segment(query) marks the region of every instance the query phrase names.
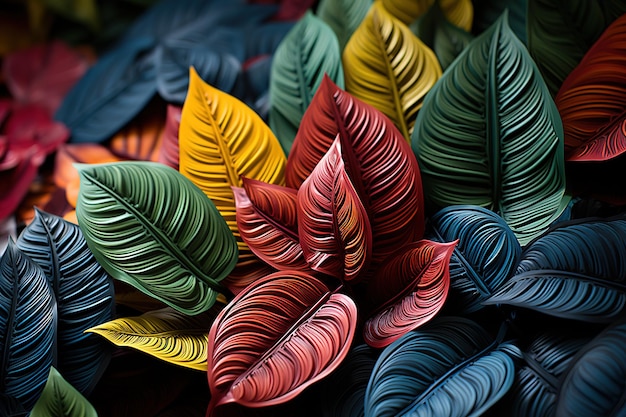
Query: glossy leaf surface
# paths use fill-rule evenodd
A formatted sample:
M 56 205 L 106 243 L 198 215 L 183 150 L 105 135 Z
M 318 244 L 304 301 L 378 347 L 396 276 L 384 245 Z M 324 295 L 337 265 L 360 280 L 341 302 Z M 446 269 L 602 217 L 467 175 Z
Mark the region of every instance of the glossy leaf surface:
M 365 17 L 371 6 L 373 0 L 321 0 L 318 5 L 317 12 L 317 16 L 325 22 L 334 32 L 339 43 L 340 50 L 342 52 L 349 39 Z
M 57 334 L 57 342 L 59 353 L 55 367 L 64 374 L 64 378 L 77 390 L 86 395 L 93 389 L 109 362 L 110 351 L 97 337 L 83 333 L 89 328 L 113 319 L 115 308 L 114 292 L 112 279 L 98 263 L 91 252 L 78 226 L 48 213 L 36 210 L 35 218 L 21 233 L 16 245 L 43 269 L 56 298 L 58 315 Z
M 343 52 L 343 62 L 345 74 L 346 90 L 357 98 L 375 107 L 392 120 L 406 139 L 410 138 L 418 112 L 421 107 L 425 96 L 442 74 L 441 67 L 433 51 L 415 36 L 408 27 L 388 13 L 379 3 L 374 3 L 368 13 L 350 39 Z
M 233 402 L 248 406 L 258 407 L 282 403 L 296 396 L 308 386 L 332 372 L 341 362 L 348 352 L 356 327 L 356 305 L 348 296 L 330 291 L 322 282 L 310 275 L 295 272 L 289 273 L 278 272 L 259 281 L 242 292 L 222 311 L 214 323 L 209 334 L 208 363 L 208 378 L 212 396 L 210 410 L 217 405 Z
M 486 331 L 474 322 L 463 318 L 447 317 L 434 320 L 425 328 L 408 333 L 386 348 L 378 359 L 367 388 L 365 399 L 365 417 L 378 417 L 416 415 L 443 416 L 458 415 L 479 416 L 505 394 L 512 384 L 514 376 L 514 363 L 507 350 L 514 350 L 513 346 L 493 341 Z
M 215 204 L 236 238 L 239 250 L 239 260 L 233 276 L 225 282 L 229 287 L 238 286 L 238 281 L 247 280 L 246 276 L 257 272 L 262 265 L 241 239 L 237 226 L 235 202 L 231 186 L 242 187 L 242 176 L 268 183 L 284 185 L 284 168 L 286 159 L 278 141 L 264 121 L 241 101 L 206 84 L 191 69 L 190 78 L 190 92 L 183 108 L 179 133 L 180 171 L 202 190 Z
M 51 367 L 47 381 L 41 396 L 35 405 L 30 415 L 32 417 L 97 417 L 98 415 L 96 411 L 86 398 L 67 381 L 63 377 L 54 367 Z
M 124 346 L 133 348 L 175 365 L 181 366 L 206 372 L 208 330 L 219 310 L 214 307 L 207 312 L 194 316 L 188 316 L 169 308 L 148 312 L 136 317 L 119 318 L 87 330 L 99 335 L 118 346 Z
M 502 216 L 523 246 L 546 229 L 551 222 L 557 218 L 565 206 L 565 176 L 563 154 L 563 135 L 560 117 L 540 74 L 525 47 L 510 30 L 505 13 L 490 29 L 476 38 L 454 62 L 428 95 L 418 116 L 412 142 L 421 169 L 425 195 L 434 206 L 439 208 L 460 204 L 478 205 L 489 209 Z
M 237 223 L 240 235 L 249 248 L 264 262 L 279 270 L 294 270 L 305 271 L 309 269 L 305 259 L 299 242 L 297 216 L 297 191 L 287 187 L 272 184 L 268 184 L 255 180 L 243 178 L 244 188 L 233 187 L 237 213 Z
M 223 289 L 219 283 L 233 268 L 237 258 L 236 242 L 227 226 L 212 202 L 190 181 L 173 169 L 157 163 L 145 162 L 121 162 L 112 164 L 80 166 L 81 185 L 77 208 L 77 219 L 89 246 L 98 261 L 111 276 L 129 284 L 180 311 L 193 316 L 212 307 L 218 292 Z
M 342 88 L 344 84 L 344 77 L 338 41 L 332 29 L 324 22 L 309 11 L 288 33 L 276 50 L 272 63 L 270 81 L 270 101 L 269 124 L 286 154 L 289 153 L 300 124 L 301 120 L 325 74 Z
M 626 45 L 626 16 L 622 16 L 610 25 L 584 56 L 576 68 L 567 76 L 558 93 L 555 100 L 563 121 L 565 137 L 565 150 L 567 159 L 574 161 L 602 161 L 618 156 L 626 151 L 626 100 L 623 95 L 626 90 Z
M 364 323 L 364 338 L 367 344 L 376 348 L 385 347 L 410 331 L 428 322 L 440 311 L 446 301 L 450 284 L 449 265 L 451 256 L 457 242 L 447 243 L 439 243 L 426 240 L 421 241 L 402 247 L 387 259 L 368 286 L 369 295 L 378 310 Z
M 488 297 L 504 283 L 510 276 L 514 274 L 521 257 L 521 248 L 514 234 L 501 217 L 489 210 L 476 206 L 450 206 L 437 212 L 431 219 L 431 224 L 438 241 L 447 242 L 459 240 L 450 261 L 451 298 L 455 307 L 465 312 L 472 312 L 482 308 L 480 303 Z
M 341 152 L 340 138 L 337 138 L 326 154 L 297 192 L 297 217 L 300 242 L 305 259 L 313 270 L 325 273 L 347 282 L 357 282 L 368 268 L 372 253 L 372 231 L 367 214 L 354 186 L 345 170 Z
M 178 170 L 179 166 L 179 153 L 178 134 L 181 118 L 182 108 L 168 104 L 167 109 L 165 125 L 161 141 L 161 146 L 158 158 L 158 162 L 162 163 Z
M 492 305 L 498 303 L 527 308 L 560 317 L 595 322 L 611 322 L 622 314 L 626 305 L 625 267 L 626 233 L 626 220 L 620 219 L 611 221 L 591 221 L 568 225 L 557 228 L 536 241 L 525 250 L 515 275 L 490 298 L 484 302 Z
M 400 246 L 416 241 L 422 237 L 424 230 L 424 213 L 420 169 L 410 148 L 396 127 L 379 111 L 336 86 L 329 78 L 325 77 L 303 119 L 291 152 L 288 158 L 285 176 L 287 185 L 293 188 L 299 188 L 328 150 L 335 139 L 339 135 L 345 168 L 367 212 L 373 235 L 372 260 L 373 268 Z
M 56 302 L 43 270 L 20 251 L 11 240 L 0 261 L 0 392 L 15 399 L 27 411 L 31 410 L 44 388 L 50 368 L 56 359 L 56 327 L 57 317 Z

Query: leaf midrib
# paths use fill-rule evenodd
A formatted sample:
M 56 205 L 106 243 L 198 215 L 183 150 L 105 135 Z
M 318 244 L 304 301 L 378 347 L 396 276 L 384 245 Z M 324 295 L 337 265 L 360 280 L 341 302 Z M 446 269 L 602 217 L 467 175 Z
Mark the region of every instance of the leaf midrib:
M 13 295 L 11 304 L 11 308 L 9 312 L 9 319 L 7 325 L 7 336 L 5 339 L 2 361 L 3 366 L 0 366 L 0 392 L 6 392 L 6 381 L 10 352 L 13 338 L 14 328 L 13 330 L 17 306 L 17 300 L 19 292 L 19 284 L 18 280 L 19 278 L 16 273 L 17 269 L 17 265 L 15 257 L 15 251 L 11 248 L 10 244 L 6 251 L 6 256 L 10 256 L 11 270 L 16 278 L 13 282 Z

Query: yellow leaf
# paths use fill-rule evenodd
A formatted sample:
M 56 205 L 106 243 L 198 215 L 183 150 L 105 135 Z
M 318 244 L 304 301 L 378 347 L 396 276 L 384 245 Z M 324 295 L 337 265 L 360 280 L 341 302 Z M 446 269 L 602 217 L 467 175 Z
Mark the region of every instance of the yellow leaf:
M 86 330 L 86 332 L 98 334 L 117 346 L 133 348 L 167 362 L 180 366 L 207 372 L 207 351 L 208 335 L 211 324 L 219 312 L 219 308 L 215 307 L 204 313 L 194 316 L 188 316 L 171 308 L 167 307 L 162 309 L 146 313 L 140 316 L 117 319 Z
M 442 69 L 433 51 L 417 38 L 407 26 L 387 12 L 379 2 L 375 2 L 365 18 L 346 45 L 343 55 L 346 91 L 378 109 L 393 121 L 405 138 L 409 141 L 417 115 L 426 94 L 442 74 Z
M 215 88 L 204 82 L 193 68 L 191 68 L 188 95 L 183 107 L 179 130 L 180 172 L 187 177 L 211 199 L 226 221 L 237 240 L 239 251 L 239 259 L 234 275 L 242 269 L 255 270 L 264 266 L 242 240 L 237 227 L 235 201 L 231 186 L 242 187 L 242 176 L 274 184 L 284 185 L 284 172 L 286 157 L 278 141 L 266 123 L 251 109 L 238 99 Z M 228 278 L 224 283 L 232 289 Z
M 436 0 L 381 0 L 382 4 L 387 11 L 407 25 L 409 25 L 426 13 Z M 448 21 L 467 32 L 471 32 L 474 10 L 471 0 L 439 0 L 440 7 Z

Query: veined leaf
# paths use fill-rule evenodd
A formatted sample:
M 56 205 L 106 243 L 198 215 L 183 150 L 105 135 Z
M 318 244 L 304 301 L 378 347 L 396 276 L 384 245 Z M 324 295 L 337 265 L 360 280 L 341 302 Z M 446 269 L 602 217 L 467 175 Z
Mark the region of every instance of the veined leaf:
M 420 169 L 408 144 L 396 127 L 379 111 L 342 90 L 326 76 L 304 116 L 287 162 L 285 177 L 287 185 L 293 188 L 299 188 L 328 150 L 338 134 L 341 142 L 341 150 L 346 170 L 368 215 L 372 231 L 372 268 L 376 268 L 388 255 L 400 247 L 422 238 L 424 230 L 424 211 Z
M 486 331 L 473 321 L 458 317 L 437 318 L 420 330 L 410 332 L 384 349 L 375 366 L 365 396 L 365 417 L 410 416 L 478 416 L 494 404 L 510 387 L 514 378 L 514 366 L 510 352 L 515 353 L 518 348 L 498 340 L 493 341 Z
M 0 392 L 15 399 L 27 411 L 31 410 L 44 388 L 50 368 L 56 360 L 56 340 L 57 308 L 55 299 L 42 269 L 19 250 L 11 239 L 0 261 Z
M 422 105 L 425 96 L 442 74 L 441 67 L 433 51 L 415 36 L 408 27 L 388 13 L 379 3 L 375 2 L 368 13 L 350 39 L 343 52 L 343 62 L 345 74 L 346 90 L 351 94 L 378 109 L 393 121 L 405 138 L 409 141 L 415 122 L 416 116 Z
M 239 294 L 220 314 L 212 326 L 209 335 L 208 360 L 208 380 L 212 395 L 208 413 L 216 406 L 232 402 L 257 407 L 282 403 L 296 396 L 308 386 L 331 373 L 347 355 L 355 331 L 357 315 L 356 306 L 348 296 L 331 291 L 320 281 L 311 275 L 295 272 L 279 272 L 262 279 Z
M 340 51 L 343 51 L 349 39 L 365 17 L 371 6 L 373 0 L 321 0 L 318 5 L 316 15 L 325 22 L 334 32 L 338 40 Z
M 163 103 L 156 101 L 147 105 L 145 109 L 127 125 L 112 137 L 108 145 L 111 151 L 122 159 L 127 160 L 152 161 L 156 162 L 158 158 L 159 150 L 164 129 L 165 109 Z
M 110 357 L 110 350 L 98 338 L 83 333 L 89 328 L 113 319 L 115 310 L 114 291 L 112 279 L 98 263 L 91 252 L 78 226 L 70 223 L 57 216 L 36 210 L 35 218 L 21 233 L 16 245 L 43 269 L 56 298 L 58 314 L 57 341 L 59 356 L 55 366 L 73 387 L 87 396 L 95 386 L 108 364 Z
M 468 32 L 472 29 L 473 16 L 474 12 L 472 1 L 468 0 L 420 0 L 414 1 L 392 0 L 382 0 L 383 6 L 394 16 L 400 20 L 406 25 L 410 24 L 427 13 L 434 3 L 439 2 L 447 20 L 456 26 Z
M 341 151 L 340 140 L 338 136 L 332 146 L 297 192 L 297 217 L 300 242 L 305 259 L 313 270 L 325 273 L 344 281 L 354 283 L 363 277 L 363 273 L 367 270 L 372 254 L 372 231 L 366 211 L 344 167 Z
M 504 304 L 527 308 L 558 317 L 594 322 L 612 322 L 623 313 L 626 303 L 626 220 L 619 219 L 610 221 L 585 222 L 559 227 L 532 243 L 524 252 L 515 275 L 491 297 L 484 302 L 487 304 Z
M 425 240 L 402 247 L 388 258 L 377 273 L 374 279 L 369 282 L 368 289 L 370 298 L 378 309 L 364 324 L 364 339 L 369 346 L 379 348 L 387 346 L 408 332 L 428 322 L 438 313 L 445 303 L 450 285 L 449 264 L 451 255 L 458 241 L 450 243 L 439 243 Z
M 309 270 L 299 242 L 297 218 L 297 190 L 273 184 L 268 184 L 255 180 L 243 178 L 244 188 L 233 187 L 237 213 L 237 224 L 241 237 L 251 250 L 264 262 L 279 270 L 297 270 L 305 272 Z
M 616 157 L 626 151 L 626 89 L 626 56 L 626 47 L 624 43 L 626 39 L 626 16 L 622 16 L 610 25 L 584 56 L 576 68 L 567 76 L 558 93 L 555 100 L 563 121 L 566 158 L 573 161 L 601 161 Z
M 542 75 L 552 95 L 556 95 L 563 81 L 578 64 L 588 50 L 600 36 L 605 28 L 618 16 L 626 11 L 626 6 L 623 2 L 614 0 L 606 1 L 594 1 L 528 0 L 527 17 L 527 46 Z
M 623 348 L 626 341 L 626 323 L 622 320 L 613 324 L 587 344 L 577 355 L 563 379 L 557 398 L 556 417 L 581 417 L 622 416 L 626 411 L 625 397 L 626 385 L 626 361 L 623 354 Z
M 343 88 L 344 82 L 343 70 L 338 42 L 333 30 L 309 10 L 300 21 L 290 30 L 276 50 L 272 63 L 269 92 L 270 98 L 269 125 L 280 142 L 285 153 L 289 154 L 294 138 L 297 132 L 303 115 L 308 107 L 315 92 L 326 74 Z
M 179 166 L 179 148 L 178 139 L 179 127 L 181 118 L 182 108 L 172 105 L 167 105 L 167 111 L 165 125 L 161 141 L 161 146 L 158 158 L 158 162 L 162 163 L 178 170 Z
M 482 308 L 481 302 L 490 296 L 514 273 L 520 260 L 522 250 L 514 234 L 501 217 L 489 210 L 476 206 L 450 206 L 437 212 L 430 220 L 437 241 L 448 242 L 459 239 L 450 261 L 451 298 L 452 304 L 461 311 L 469 313 Z
M 478 205 L 489 209 L 502 216 L 523 246 L 547 229 L 551 222 L 557 218 L 566 205 L 562 123 L 557 110 L 539 72 L 526 49 L 508 27 L 506 12 L 491 28 L 472 41 L 447 70 L 428 95 L 418 116 L 412 140 L 422 174 L 425 195 L 436 208 L 460 204 Z
M 214 205 L 193 183 L 173 169 L 157 163 L 147 162 L 121 162 L 119 163 L 79 167 L 81 187 L 76 211 L 79 225 L 91 250 L 98 261 L 111 276 L 129 284 L 174 308 L 186 314 L 195 315 L 212 307 L 218 292 L 223 289 L 219 283 L 233 268 L 237 258 L 236 241 Z
M 207 371 L 207 345 L 209 329 L 219 310 L 215 305 L 210 311 L 194 316 L 187 316 L 169 308 L 149 312 L 137 317 L 120 318 L 86 330 L 101 336 L 118 346 L 127 346 L 148 354 L 172 364 L 202 371 Z
M 23 407 L 15 397 L 3 394 L 0 394 L 0 414 L 10 417 L 26 417 L 30 414 L 25 411 Z
M 256 113 L 239 100 L 204 83 L 192 68 L 190 72 L 190 90 L 182 112 L 179 134 L 180 172 L 187 177 L 203 191 L 214 203 L 235 236 L 239 250 L 238 264 L 233 274 L 225 283 L 233 291 L 233 287 L 239 286 L 238 281 L 248 281 L 246 277 L 258 273 L 262 264 L 242 240 L 237 227 L 235 202 L 231 186 L 242 187 L 242 176 L 268 183 L 284 185 L 284 169 L 286 158 L 278 141 L 269 128 Z
M 96 411 L 86 398 L 67 381 L 63 377 L 54 367 L 51 367 L 47 381 L 43 391 L 29 416 L 34 417 L 97 417 L 98 415 Z

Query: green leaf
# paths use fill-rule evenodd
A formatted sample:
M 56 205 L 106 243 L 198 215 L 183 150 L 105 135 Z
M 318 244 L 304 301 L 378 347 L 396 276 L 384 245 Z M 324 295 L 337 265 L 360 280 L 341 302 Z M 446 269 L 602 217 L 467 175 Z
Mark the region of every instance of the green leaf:
M 234 236 L 210 199 L 188 179 L 173 169 L 153 162 L 122 162 L 109 164 L 78 166 L 81 182 L 76 211 L 79 225 L 91 250 L 98 261 L 113 277 L 131 285 L 181 312 L 192 315 L 205 311 L 211 307 L 222 288 L 219 283 L 234 267 L 238 253 Z
M 97 417 L 98 415 L 96 411 L 86 398 L 67 382 L 55 368 L 51 367 L 48 379 L 40 398 L 35 405 L 29 417 Z
M 436 208 L 459 204 L 479 205 L 496 212 L 504 219 L 523 245 L 546 230 L 551 222 L 558 217 L 568 200 L 565 196 L 565 177 L 563 147 L 563 129 L 557 109 L 536 66 L 524 46 L 509 28 L 506 12 L 492 27 L 474 40 L 446 71 L 427 96 L 417 119 L 412 142 L 421 170 L 425 197 Z
M 269 92 L 270 98 L 269 125 L 281 144 L 285 153 L 289 153 L 301 120 L 325 74 L 329 76 L 340 88 L 344 88 L 344 80 L 340 49 L 337 39 L 332 29 L 325 23 L 309 11 L 304 16 L 288 33 L 277 48 L 272 63 Z
M 340 50 L 343 50 L 349 39 L 366 15 L 372 3 L 372 0 L 321 0 L 318 5 L 317 12 L 318 17 L 328 24 L 335 33 L 339 42 Z

